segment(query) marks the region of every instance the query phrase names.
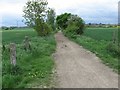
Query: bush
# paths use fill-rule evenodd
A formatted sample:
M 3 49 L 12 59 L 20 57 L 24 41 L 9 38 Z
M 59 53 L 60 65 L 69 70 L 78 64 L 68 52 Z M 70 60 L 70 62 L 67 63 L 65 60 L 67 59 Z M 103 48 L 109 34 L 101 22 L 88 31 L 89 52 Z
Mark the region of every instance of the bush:
M 73 38 L 76 38 L 76 35 L 80 35 L 83 34 L 84 26 L 85 26 L 84 22 L 81 18 L 76 15 L 71 15 L 71 16 L 67 23 L 68 25 L 66 29 L 64 30 L 64 34 Z
M 51 26 L 46 23 L 40 23 L 38 20 L 38 26 L 37 24 L 34 28 L 37 32 L 38 36 L 47 36 L 48 35 L 53 31 Z
M 67 25 L 68 19 L 71 15 L 71 13 L 63 13 L 65 14 L 60 14 L 62 15 L 57 16 L 56 20 L 57 26 L 59 29 L 63 29 L 67 28 L 68 24 Z
M 74 25 L 70 25 L 72 26 L 68 26 L 64 31 L 65 36 L 73 38 L 75 38 L 76 34 L 76 30 L 78 30 L 78 27 Z
M 120 49 L 118 45 L 113 43 L 109 43 L 107 47 L 107 51 L 112 54 L 118 56 L 120 56 Z
M 51 26 L 46 23 L 44 25 L 44 29 L 45 31 L 43 33 L 44 36 L 51 34 L 52 30 L 53 31 Z

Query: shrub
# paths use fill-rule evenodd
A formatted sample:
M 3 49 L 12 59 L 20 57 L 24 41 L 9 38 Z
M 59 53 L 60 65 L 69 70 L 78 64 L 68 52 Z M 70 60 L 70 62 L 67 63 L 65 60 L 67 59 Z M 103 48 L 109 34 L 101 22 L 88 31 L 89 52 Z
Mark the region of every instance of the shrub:
M 51 33 L 52 31 L 52 30 L 51 26 L 46 23 L 39 23 L 38 21 L 38 26 L 37 24 L 34 28 L 37 32 L 38 36 L 45 36 Z
M 52 30 L 53 31 L 51 26 L 46 23 L 44 25 L 44 29 L 45 31 L 43 33 L 44 36 L 51 34 Z
M 69 37 L 74 38 L 75 38 L 76 32 L 77 29 L 78 31 L 78 27 L 74 25 L 72 25 L 68 26 L 64 31 L 64 34 Z
M 68 27 L 70 27 L 72 25 L 76 27 L 76 30 L 74 30 L 75 34 L 83 34 L 83 32 L 85 24 L 83 20 L 83 19 L 76 15 L 71 15 L 71 16 L 68 21 Z
M 65 13 L 63 14 L 62 14 L 58 16 L 57 16 L 56 20 L 57 26 L 60 30 L 60 28 L 63 29 L 67 28 L 68 24 L 67 25 L 68 19 L 71 15 L 71 13 Z
M 73 38 L 77 37 L 76 36 L 76 35 L 80 35 L 83 34 L 84 26 L 85 26 L 84 22 L 79 16 L 75 15 L 71 15 L 71 16 L 68 21 L 67 23 L 68 25 L 66 29 L 64 31 L 65 35 L 69 36 Z
M 109 43 L 107 47 L 107 51 L 110 53 L 114 55 L 120 56 L 120 49 L 118 45 L 118 44 L 113 43 Z

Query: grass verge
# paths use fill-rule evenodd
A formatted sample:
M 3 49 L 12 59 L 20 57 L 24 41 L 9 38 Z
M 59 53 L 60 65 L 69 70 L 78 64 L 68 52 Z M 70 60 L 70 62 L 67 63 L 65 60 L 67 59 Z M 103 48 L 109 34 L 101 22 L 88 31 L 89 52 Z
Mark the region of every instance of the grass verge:
M 17 64 L 14 68 L 10 63 L 10 59 L 8 45 L 6 45 L 6 47 L 5 51 L 1 52 L 3 53 L 2 64 L 2 87 L 5 88 L 21 88 L 30 87 L 28 88 L 35 87 L 50 87 L 51 85 L 52 76 L 51 78 L 53 68 L 54 66 L 54 62 L 52 57 L 51 56 L 52 53 L 54 53 L 56 46 L 55 40 L 52 34 L 51 36 L 45 37 L 37 37 L 31 38 L 31 50 L 29 51 L 25 51 L 22 44 L 17 44 Z M 36 85 L 38 84 L 39 86 Z
M 108 44 L 108 41 L 102 40 L 96 40 L 86 36 L 82 35 L 81 36 L 77 35 L 73 37 L 73 35 L 66 35 L 68 38 L 77 43 L 80 45 L 81 45 L 85 48 L 96 54 L 97 56 L 101 58 L 102 62 L 113 69 L 115 71 L 118 73 L 120 73 L 117 71 L 120 71 L 120 65 L 118 63 L 118 58 L 119 56 L 111 54 L 112 53 L 108 52 L 107 48 Z

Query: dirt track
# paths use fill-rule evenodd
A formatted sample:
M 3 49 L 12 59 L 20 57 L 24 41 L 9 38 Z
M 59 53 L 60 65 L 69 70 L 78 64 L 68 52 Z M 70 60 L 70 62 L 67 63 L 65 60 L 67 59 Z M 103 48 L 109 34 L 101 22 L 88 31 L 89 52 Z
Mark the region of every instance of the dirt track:
M 61 32 L 58 32 L 55 36 L 57 43 L 57 48 L 56 52 L 54 56 L 56 65 L 57 77 L 57 82 L 59 84 L 55 87 L 62 88 L 118 88 L 118 75 L 115 73 L 109 68 L 103 64 L 102 64 L 100 59 L 94 54 L 85 49 L 84 49 L 80 46 L 73 42 L 69 40 L 65 37 L 63 35 Z

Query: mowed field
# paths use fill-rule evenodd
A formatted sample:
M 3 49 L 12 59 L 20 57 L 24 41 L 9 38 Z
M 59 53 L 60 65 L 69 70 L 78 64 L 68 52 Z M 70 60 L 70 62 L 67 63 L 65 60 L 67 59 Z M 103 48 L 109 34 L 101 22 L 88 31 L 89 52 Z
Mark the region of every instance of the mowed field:
M 2 42 L 3 44 L 16 43 L 21 43 L 25 37 L 25 36 L 29 36 L 30 38 L 35 36 L 38 34 L 31 28 L 17 28 L 13 30 L 6 30 L 2 31 Z
M 112 39 L 113 33 L 115 30 L 117 35 L 118 28 L 86 28 L 84 34 L 84 35 L 92 38 L 98 40 L 102 40 L 111 41 Z

